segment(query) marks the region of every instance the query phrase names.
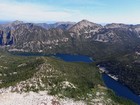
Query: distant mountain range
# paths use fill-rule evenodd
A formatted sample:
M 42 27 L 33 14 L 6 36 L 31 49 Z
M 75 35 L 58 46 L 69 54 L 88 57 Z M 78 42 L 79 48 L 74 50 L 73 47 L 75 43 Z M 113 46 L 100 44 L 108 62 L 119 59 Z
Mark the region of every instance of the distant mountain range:
M 52 24 L 41 23 L 35 24 L 37 23 L 26 23 L 19 21 L 15 21 L 13 22 L 8 24 L 4 24 L 0 25 L 0 45 L 3 46 L 9 46 L 10 51 L 14 51 L 33 52 L 55 53 L 75 53 L 79 54 L 95 55 L 95 58 L 97 53 L 102 53 L 102 50 L 104 53 L 99 55 L 109 54 L 107 53 L 110 52 L 109 55 L 112 53 L 113 55 L 116 51 L 121 52 L 126 51 L 130 51 L 130 49 L 133 49 L 139 45 L 140 37 L 140 25 L 136 25 L 116 24 L 114 23 L 103 26 L 99 24 L 94 23 L 87 20 L 83 20 L 77 23 L 71 22 L 60 22 Z

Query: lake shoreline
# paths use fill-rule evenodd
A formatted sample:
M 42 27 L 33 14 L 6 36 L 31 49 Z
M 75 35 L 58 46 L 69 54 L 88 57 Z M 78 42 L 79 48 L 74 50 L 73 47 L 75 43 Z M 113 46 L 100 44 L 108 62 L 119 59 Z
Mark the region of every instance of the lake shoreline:
M 103 80 L 104 80 L 106 86 L 115 92 L 115 94 L 117 94 L 118 96 L 123 97 L 131 100 L 139 104 L 138 105 L 140 104 L 140 95 L 136 94 L 133 90 L 130 89 L 129 87 L 123 84 L 119 81 L 119 78 L 116 77 L 116 76 L 109 73 L 109 71 L 107 71 L 105 67 L 102 67 L 99 65 L 97 67 L 99 68 L 99 71 L 102 75 Z M 127 91 L 131 92 L 131 94 L 133 97 L 136 97 L 132 99 L 131 96 L 126 97 L 125 94 L 120 94 L 121 92 L 118 92 L 117 89 L 112 88 L 111 85 L 110 85 L 111 83 L 114 83 L 112 82 L 110 83 L 110 81 L 109 84 L 106 81 L 108 81 L 109 78 L 111 79 L 109 81 L 112 79 L 114 82 L 117 82 L 119 84 L 122 85 L 122 87 L 126 87 Z M 107 78 L 106 76 L 108 76 Z M 124 95 L 124 96 L 121 95 Z M 105 75 L 107 75 L 105 76 Z M 108 77 L 110 77 L 108 78 Z M 105 79 L 107 79 L 105 80 Z
M 119 79 L 120 78 L 118 78 L 114 75 L 109 73 L 108 69 L 107 71 L 105 67 L 102 67 L 98 65 L 97 67 L 99 68 L 99 72 L 102 74 L 106 74 L 107 75 L 114 80 L 120 83 L 130 89 L 132 92 L 140 97 L 140 94 L 136 94 L 133 90 L 128 87 L 120 82 Z
M 99 68 L 99 72 L 102 74 L 103 73 L 107 74 L 108 76 L 116 81 L 118 81 L 118 79 L 115 75 L 109 74 L 109 72 L 104 68 L 106 67 L 101 67 L 98 65 L 97 67 Z

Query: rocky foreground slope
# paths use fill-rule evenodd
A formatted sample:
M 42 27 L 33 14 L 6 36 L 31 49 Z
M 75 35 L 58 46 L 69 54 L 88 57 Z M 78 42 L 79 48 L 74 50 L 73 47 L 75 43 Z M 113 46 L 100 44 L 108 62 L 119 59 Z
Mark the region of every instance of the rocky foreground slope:
M 113 105 L 111 104 L 118 105 L 132 105 L 133 103 L 127 100 L 117 97 L 113 92 L 109 90 L 105 87 L 97 68 L 96 68 L 94 64 L 76 63 L 70 63 L 59 60 L 55 58 L 47 57 L 22 57 L 5 54 L 1 53 L 0 56 L 0 105 L 55 105 L 90 105 Z

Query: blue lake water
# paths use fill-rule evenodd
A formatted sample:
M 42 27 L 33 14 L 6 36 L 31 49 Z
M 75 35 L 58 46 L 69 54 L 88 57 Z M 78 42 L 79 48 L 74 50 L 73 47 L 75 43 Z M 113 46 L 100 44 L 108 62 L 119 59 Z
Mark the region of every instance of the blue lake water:
M 140 97 L 132 92 L 132 91 L 125 86 L 109 77 L 107 74 L 103 74 L 102 76 L 105 84 L 106 84 L 106 86 L 114 91 L 116 95 L 129 99 L 133 101 L 139 105 L 140 105 Z M 54 55 L 44 55 L 47 56 L 52 56 L 63 60 L 67 62 L 81 62 L 90 63 L 94 61 L 90 58 L 91 57 L 81 55 L 77 55 L 61 54 L 58 54 Z M 28 54 L 24 53 L 26 54 L 18 54 L 16 55 L 27 56 L 45 56 L 41 54 Z
M 140 105 L 140 97 L 132 92 L 132 91 L 125 86 L 118 82 L 109 77 L 108 75 L 104 74 L 102 75 L 104 82 L 108 88 L 112 89 L 116 94 L 116 95 L 129 99 L 133 101 L 139 105 Z
M 67 62 L 84 62 L 89 63 L 93 62 L 93 59 L 90 57 L 82 55 L 77 55 L 63 54 L 52 54 L 48 55 L 39 53 L 33 53 L 35 54 L 31 53 L 16 53 L 13 55 L 26 56 L 53 56 L 53 57 L 61 59 Z
M 58 54 L 54 55 L 54 56 L 68 62 L 84 62 L 89 63 L 93 62 L 92 58 L 91 58 L 87 56 L 80 55 L 76 55 L 62 54 Z

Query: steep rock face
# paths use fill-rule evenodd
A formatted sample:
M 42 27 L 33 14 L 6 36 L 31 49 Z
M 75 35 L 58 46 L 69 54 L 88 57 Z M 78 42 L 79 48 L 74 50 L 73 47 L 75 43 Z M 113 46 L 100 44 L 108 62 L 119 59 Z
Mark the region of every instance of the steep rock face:
M 3 36 L 4 32 L 2 31 L 0 31 L 0 45 L 3 45 Z
M 6 43 L 4 42 L 5 45 L 12 45 L 14 40 L 13 37 L 13 32 L 11 31 L 10 30 L 7 34 L 6 39 Z
M 13 35 L 13 31 L 10 31 L 6 32 L 2 30 L 0 30 L 0 45 L 12 45 L 14 40 Z
M 25 50 L 37 52 L 52 52 L 50 51 L 54 52 L 53 50 L 60 46 L 64 45 L 68 46 L 67 41 L 68 43 L 69 37 L 70 36 L 66 34 L 66 32 L 60 29 L 51 29 L 47 30 L 41 27 L 37 26 L 33 24 L 29 24 L 28 23 L 20 25 L 19 29 L 18 27 L 17 29 L 14 33 L 15 36 L 14 37 L 15 41 L 14 46 L 17 48 L 21 49 L 21 48 Z
M 115 42 L 119 41 L 119 37 L 115 32 L 115 31 L 111 29 L 107 29 L 106 28 L 102 29 L 92 37 L 93 41 L 102 42 L 106 43 L 109 42 Z
M 125 31 L 126 30 L 129 32 L 133 32 L 133 34 L 137 34 L 138 39 L 140 36 L 140 25 L 139 24 L 137 25 L 128 25 L 120 23 L 119 24 L 115 23 L 111 23 L 113 24 L 108 24 L 104 27 L 107 29 L 120 29 Z
M 113 29 L 107 28 L 102 28 L 100 31 L 93 36 L 93 40 L 103 42 L 115 42 L 113 43 L 118 42 L 122 42 L 123 43 L 129 41 L 130 42 L 136 39 L 137 39 L 137 33 L 136 33 L 133 31 L 127 28 L 122 29 L 124 28 L 111 28 Z
M 17 29 L 19 24 L 23 24 L 23 22 L 21 21 L 13 21 L 15 22 L 0 25 L 0 45 L 3 45 L 1 46 L 6 45 L 13 45 L 14 41 L 14 31 Z

